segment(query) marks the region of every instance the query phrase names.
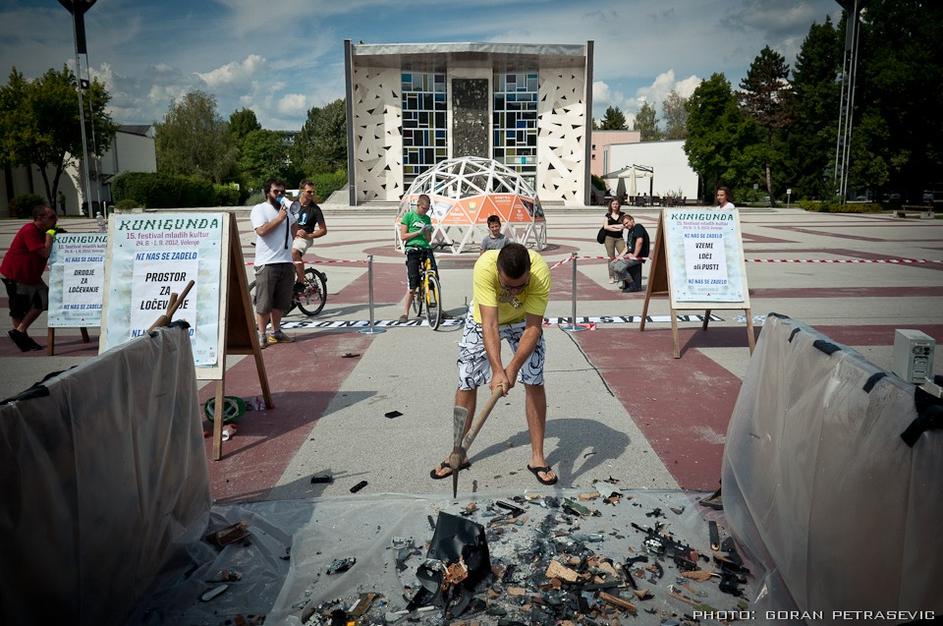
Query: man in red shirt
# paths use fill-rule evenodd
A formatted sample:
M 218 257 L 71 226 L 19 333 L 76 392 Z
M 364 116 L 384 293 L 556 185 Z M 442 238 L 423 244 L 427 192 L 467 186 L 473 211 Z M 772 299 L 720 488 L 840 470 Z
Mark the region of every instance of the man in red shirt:
M 27 335 L 28 328 L 48 306 L 48 286 L 41 280 L 52 247 L 57 219 L 57 213 L 47 205 L 39 205 L 32 211 L 33 221 L 23 226 L 16 234 L 0 265 L 0 272 L 8 294 L 10 311 L 13 327 L 8 334 L 21 351 L 40 350 L 44 348 Z

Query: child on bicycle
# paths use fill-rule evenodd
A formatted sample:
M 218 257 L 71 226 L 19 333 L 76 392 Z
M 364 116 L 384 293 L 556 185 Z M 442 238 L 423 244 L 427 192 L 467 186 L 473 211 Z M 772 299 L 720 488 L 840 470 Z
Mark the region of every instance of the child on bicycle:
M 430 244 L 432 229 L 431 219 L 428 214 L 431 203 L 429 195 L 423 194 L 418 197 L 416 209 L 405 212 L 400 221 L 399 232 L 405 248 L 408 283 L 408 289 L 405 297 L 403 313 L 399 318 L 399 322 L 408 322 L 408 314 L 420 282 L 420 267 L 426 258 L 430 259 L 433 271 L 438 272 L 432 248 Z

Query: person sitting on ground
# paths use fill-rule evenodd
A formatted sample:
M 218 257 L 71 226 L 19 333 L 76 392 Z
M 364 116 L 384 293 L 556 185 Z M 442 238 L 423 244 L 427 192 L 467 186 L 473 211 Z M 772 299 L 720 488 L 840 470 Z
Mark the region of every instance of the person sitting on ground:
M 605 251 L 610 265 L 615 260 L 617 251 L 620 256 L 625 250 L 625 242 L 623 238 L 622 213 L 620 208 L 621 204 L 619 199 L 613 197 L 608 204 L 608 208 L 602 228 L 606 231 L 606 236 L 604 242 Z M 609 275 L 609 283 L 616 283 L 616 278 L 610 268 Z
M 716 208 L 725 210 L 734 209 L 735 207 L 732 201 L 732 195 L 728 187 L 722 186 L 717 188 L 716 193 Z
M 295 224 L 296 218 L 289 209 L 289 203 L 284 199 L 285 185 L 281 180 L 269 179 L 264 184 L 265 201 L 254 206 L 249 217 L 257 236 L 254 262 L 256 287 L 255 308 L 261 349 L 277 343 L 289 343 L 295 340 L 283 332 L 280 324 L 283 313 L 291 308 L 293 285 L 296 277 L 292 260 L 291 242 L 301 229 Z M 265 334 L 270 320 L 272 325 L 272 335 Z
M 545 342 L 541 331 L 551 287 L 550 270 L 540 254 L 517 243 L 508 243 L 499 251 L 489 250 L 480 256 L 473 270 L 473 297 L 459 344 L 458 367 L 458 385 L 454 404 L 468 410 L 464 433 L 469 431 L 475 413 L 478 387 L 489 381 L 492 394 L 500 388 L 503 396 L 518 382 L 525 386 L 525 413 L 531 444 L 531 457 L 527 469 L 544 485 L 556 484 L 558 477 L 546 461 L 543 450 L 547 407 L 544 381 Z M 432 479 L 441 479 L 451 475 L 450 464 L 446 461 L 429 472 Z M 502 360 L 501 349 L 502 338 L 510 344 L 512 356 L 506 366 Z
M 487 224 L 489 231 L 489 236 L 481 240 L 480 248 L 481 254 L 488 250 L 500 250 L 509 242 L 501 230 L 501 221 L 499 215 L 491 214 L 487 220 Z
M 641 291 L 642 275 L 642 265 L 650 254 L 650 237 L 643 225 L 635 222 L 634 217 L 626 213 L 623 217 L 623 224 L 628 240 L 628 250 L 625 256 L 611 263 L 611 269 L 622 283 L 621 288 L 622 292 L 636 292 Z
M 300 197 L 300 209 L 297 220 L 297 225 L 301 228 L 297 232 L 292 244 L 292 255 L 296 276 L 294 290 L 297 294 L 305 290 L 304 262 L 303 257 L 312 244 L 313 240 L 324 236 L 328 232 L 322 211 L 316 203 L 315 186 L 313 182 L 307 179 L 299 183 Z
M 430 258 L 432 269 L 438 274 L 434 255 L 430 243 L 432 229 L 431 218 L 428 214 L 431 204 L 429 196 L 422 193 L 417 200 L 416 209 L 405 212 L 400 221 L 400 236 L 403 242 L 406 255 L 406 262 L 408 286 L 404 302 L 403 314 L 399 317 L 399 322 L 403 323 L 408 321 L 408 314 L 420 283 L 420 267 L 426 258 Z
M 42 350 L 42 346 L 28 335 L 29 326 L 48 308 L 48 288 L 42 278 L 52 247 L 56 231 L 57 212 L 46 204 L 42 204 L 32 209 L 32 222 L 26 224 L 17 231 L 0 265 L 0 273 L 8 295 L 8 302 L 13 328 L 7 333 L 21 351 Z

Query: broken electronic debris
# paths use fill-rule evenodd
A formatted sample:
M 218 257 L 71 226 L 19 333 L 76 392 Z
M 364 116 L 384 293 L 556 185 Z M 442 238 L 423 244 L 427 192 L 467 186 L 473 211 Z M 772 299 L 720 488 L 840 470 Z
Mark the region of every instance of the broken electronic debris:
M 311 484 L 329 484 L 333 483 L 333 476 L 329 474 L 318 475 L 312 476 L 310 480 Z
M 350 493 L 354 493 L 358 492 L 368 485 L 367 481 L 364 480 L 359 482 L 348 490 Z
M 628 546 L 629 556 L 618 560 L 607 558 L 590 547 L 625 536 L 579 528 L 597 513 L 574 498 L 565 500 L 530 494 L 487 503 L 471 503 L 457 509 L 462 516 L 441 512 L 437 520 L 428 517 L 433 534 L 428 550 L 414 570 L 418 585 L 404 586 L 405 607 L 393 598 L 365 594 L 324 603 L 301 614 L 305 626 L 351 623 L 492 624 L 511 626 L 530 624 L 613 624 L 641 611 L 661 617 L 663 624 L 689 622 L 691 607 L 710 609 L 708 590 L 731 592 L 745 582 L 746 571 L 731 539 L 723 542 L 713 556 L 719 571 L 708 571 L 709 559 L 667 532 L 667 522 L 656 521 L 653 527 L 631 524 L 642 536 L 637 544 Z M 394 537 L 391 544 L 398 573 L 409 572 L 410 559 L 421 555 L 413 537 Z M 489 545 L 499 545 L 506 556 L 496 559 Z M 338 559 L 329 570 L 346 571 L 333 566 L 353 559 Z M 527 525 L 535 532 L 514 535 Z M 628 495 L 621 499 L 626 503 L 634 497 Z M 469 520 L 481 518 L 485 525 Z M 603 500 L 606 490 L 596 497 Z
M 403 415 L 404 414 L 396 410 L 393 410 L 388 412 L 384 414 L 385 417 L 389 419 L 393 419 L 395 418 Z
M 241 541 L 249 536 L 248 525 L 245 521 L 241 521 L 211 533 L 205 537 L 206 541 L 218 547 L 223 547 Z
M 335 559 L 326 570 L 327 575 L 332 575 L 348 571 L 356 562 L 356 557 L 348 557 L 341 559 Z

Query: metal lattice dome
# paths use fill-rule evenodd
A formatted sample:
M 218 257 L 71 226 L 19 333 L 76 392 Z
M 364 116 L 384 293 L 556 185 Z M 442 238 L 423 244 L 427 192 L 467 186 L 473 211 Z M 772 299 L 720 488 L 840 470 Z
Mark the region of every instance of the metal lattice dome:
M 456 254 L 472 248 L 481 238 L 488 236 L 487 221 L 489 216 L 496 215 L 501 219 L 503 232 L 511 240 L 542 250 L 546 245 L 546 226 L 544 214 L 534 189 L 527 180 L 514 170 L 494 160 L 480 157 L 462 157 L 442 161 L 416 178 L 402 199 L 397 218 L 398 225 L 402 214 L 415 208 L 419 196 L 426 193 L 431 199 L 430 217 L 433 225 L 432 243 L 449 248 Z M 397 226 L 397 247 L 400 245 Z

